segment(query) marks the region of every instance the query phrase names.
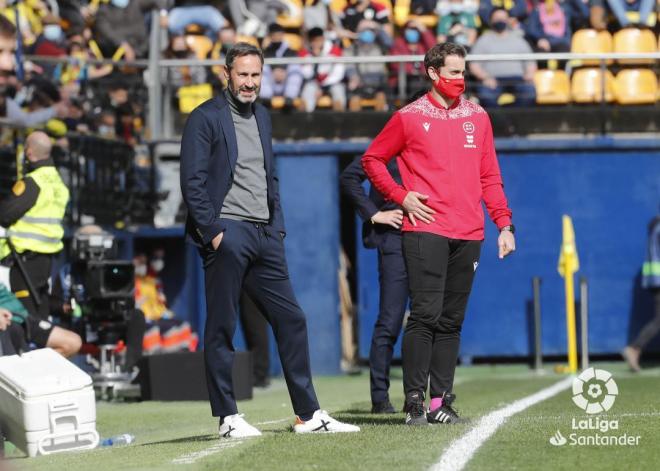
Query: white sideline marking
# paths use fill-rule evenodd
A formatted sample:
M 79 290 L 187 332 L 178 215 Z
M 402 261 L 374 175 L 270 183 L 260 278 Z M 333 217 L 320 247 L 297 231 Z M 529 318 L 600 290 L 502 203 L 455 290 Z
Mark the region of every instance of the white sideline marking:
M 500 409 L 495 410 L 481 418 L 477 424 L 467 433 L 450 444 L 443 454 L 438 462 L 431 467 L 431 471 L 459 471 L 463 469 L 481 445 L 487 441 L 508 418 L 571 387 L 573 380 L 572 376 L 564 379 L 547 388 L 541 390 L 536 393 L 516 401 Z
M 292 422 L 292 419 L 290 418 L 285 418 L 281 419 L 275 420 L 261 422 L 254 424 L 257 425 L 267 425 L 280 423 L 285 422 L 291 420 Z
M 172 464 L 193 464 L 197 461 L 210 455 L 216 454 L 225 449 L 232 448 L 244 442 L 246 439 L 236 438 L 238 439 L 225 439 L 206 449 L 200 451 L 188 453 L 172 460 Z

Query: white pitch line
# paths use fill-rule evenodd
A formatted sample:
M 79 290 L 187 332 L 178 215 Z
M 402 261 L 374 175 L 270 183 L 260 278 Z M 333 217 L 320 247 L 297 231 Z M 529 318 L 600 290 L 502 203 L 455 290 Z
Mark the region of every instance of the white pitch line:
M 459 471 L 463 469 L 481 445 L 487 441 L 508 418 L 571 387 L 574 377 L 568 377 L 547 388 L 541 390 L 536 393 L 516 401 L 500 409 L 494 411 L 481 418 L 475 427 L 467 433 L 450 444 L 443 454 L 438 462 L 431 467 L 431 471 Z
M 208 456 L 218 453 L 225 449 L 232 448 L 244 442 L 246 439 L 225 439 L 210 447 L 196 452 L 187 453 L 179 457 L 172 460 L 172 464 L 193 464 L 197 461 Z
M 292 419 L 287 417 L 287 418 L 280 419 L 276 420 L 266 421 L 257 423 L 254 425 L 267 425 L 280 423 L 292 420 Z

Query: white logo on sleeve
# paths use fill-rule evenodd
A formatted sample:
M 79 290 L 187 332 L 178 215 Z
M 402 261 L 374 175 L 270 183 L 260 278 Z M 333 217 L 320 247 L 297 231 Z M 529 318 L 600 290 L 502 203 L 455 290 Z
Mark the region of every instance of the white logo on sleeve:
M 423 126 L 426 132 L 428 132 L 430 128 L 430 124 L 429 122 L 425 122 L 424 121 Z
M 476 272 L 476 270 L 479 264 L 480 263 L 476 261 L 474 262 L 473 263 L 473 271 Z

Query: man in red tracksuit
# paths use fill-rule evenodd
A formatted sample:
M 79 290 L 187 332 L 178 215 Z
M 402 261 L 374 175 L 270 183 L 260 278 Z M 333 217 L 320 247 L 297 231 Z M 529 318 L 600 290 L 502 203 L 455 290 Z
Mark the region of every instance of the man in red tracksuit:
M 425 69 L 434 86 L 429 93 L 395 113 L 362 157 L 363 168 L 375 188 L 388 199 L 403 207 L 407 214 L 403 227 L 403 250 L 409 277 L 411 313 L 406 326 L 402 345 L 406 424 L 453 423 L 460 420 L 452 405 L 455 398 L 452 389 L 464 315 L 475 272 L 477 268 L 484 231 L 483 200 L 491 218 L 500 230 L 498 241 L 500 259 L 515 250 L 514 230 L 494 148 L 492 129 L 488 115 L 481 107 L 463 98 L 466 50 L 453 42 L 432 46 L 424 58 Z M 398 154 L 403 186 L 398 185 L 386 170 L 386 163 Z M 424 395 L 430 374 L 430 400 L 428 412 L 424 407 Z

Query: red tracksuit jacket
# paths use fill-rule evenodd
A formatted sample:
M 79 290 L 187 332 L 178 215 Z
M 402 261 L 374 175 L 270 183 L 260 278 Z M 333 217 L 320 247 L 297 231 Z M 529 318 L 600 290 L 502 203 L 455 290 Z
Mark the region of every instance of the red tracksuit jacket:
M 404 217 L 403 231 L 430 232 L 453 239 L 480 240 L 484 239 L 484 216 L 481 204 L 483 200 L 492 220 L 500 228 L 511 224 L 511 213 L 504 193 L 500 171 L 495 152 L 492 129 L 489 117 L 482 107 L 461 97 L 447 110 L 429 93 L 395 113 L 368 148 L 362 159 L 362 165 L 370 181 L 385 198 L 401 205 L 408 191 L 416 191 L 430 196 L 425 203 L 436 211 L 435 221 L 428 224 L 418 220 L 415 227 Z M 397 184 L 386 170 L 387 161 L 398 155 L 403 187 Z

